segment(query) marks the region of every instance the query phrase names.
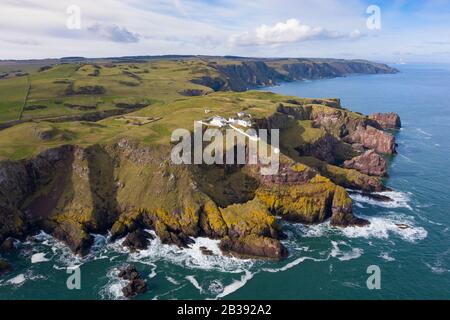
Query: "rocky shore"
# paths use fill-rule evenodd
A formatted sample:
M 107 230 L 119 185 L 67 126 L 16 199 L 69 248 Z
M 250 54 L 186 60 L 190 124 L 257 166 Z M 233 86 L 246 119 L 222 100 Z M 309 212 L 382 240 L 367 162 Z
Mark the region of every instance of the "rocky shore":
M 116 143 L 90 146 L 68 145 L 47 149 L 34 157 L 18 161 L 4 160 L 0 162 L 0 248 L 6 248 L 11 238 L 21 239 L 42 229 L 65 243 L 75 254 L 86 255 L 93 242 L 92 233 L 111 233 L 111 240 L 125 238 L 122 244 L 133 251 L 146 248 L 152 236 L 143 230 L 152 229 L 163 243 L 187 247 L 194 237 L 204 236 L 221 240 L 220 247 L 224 253 L 242 257 L 281 259 L 288 254 L 281 242 L 284 236 L 277 218 L 293 223 L 315 224 L 330 220 L 332 225 L 339 227 L 362 226 L 370 223 L 353 215 L 352 203 L 346 188 L 368 192 L 385 190 L 381 178 L 385 176 L 387 166 L 383 154 L 395 154 L 395 137 L 385 130 L 397 129 L 401 124 L 398 116 L 391 114 L 378 114 L 366 117 L 342 108 L 338 99 L 288 99 L 278 105 L 275 112 L 267 117 L 254 120 L 259 128 L 278 128 L 282 131 L 281 164 L 278 174 L 270 176 L 261 176 L 256 165 L 225 166 L 170 165 L 170 145 L 144 145 L 132 138 L 121 138 Z M 321 130 L 312 141 L 308 141 L 301 135 L 285 138 L 301 130 Z M 10 270 L 8 263 L 1 261 L 1 273 Z M 131 284 L 129 295 L 143 286 Z

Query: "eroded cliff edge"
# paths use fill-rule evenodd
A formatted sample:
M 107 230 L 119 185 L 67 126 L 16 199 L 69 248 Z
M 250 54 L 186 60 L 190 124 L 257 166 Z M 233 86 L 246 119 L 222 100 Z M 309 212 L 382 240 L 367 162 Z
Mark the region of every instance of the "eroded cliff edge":
M 302 80 L 308 80 L 341 77 L 358 74 L 388 74 L 397 73 L 398 70 L 387 65 L 363 60 L 323 59 L 265 59 L 238 58 L 222 60 L 212 59 L 208 60 L 208 67 L 217 71 L 216 75 L 206 75 L 193 79 L 192 82 L 198 84 L 209 87 L 215 91 L 223 90 L 242 91 L 261 86 L 270 86 L 282 82 Z
M 127 236 L 130 243 L 143 240 L 142 229 L 153 229 L 163 242 L 183 246 L 188 245 L 191 237 L 205 236 L 221 240 L 221 247 L 224 252 L 241 256 L 263 257 L 279 259 L 288 254 L 280 241 L 284 237 L 279 219 L 294 223 L 314 224 L 329 220 L 336 226 L 365 226 L 368 222 L 354 216 L 351 201 L 346 188 L 370 192 L 383 190 L 382 176 L 386 175 L 386 163 L 382 154 L 395 154 L 395 137 L 384 130 L 395 128 L 400 124 L 398 116 L 380 114 L 368 117 L 344 109 L 338 99 L 301 99 L 270 94 L 248 92 L 237 97 L 232 94 L 222 94 L 212 97 L 196 98 L 195 104 L 212 103 L 212 98 L 239 109 L 255 110 L 254 126 L 258 128 L 276 128 L 281 130 L 281 164 L 279 172 L 272 176 L 260 176 L 256 166 L 220 166 L 172 165 L 169 157 L 171 146 L 167 143 L 149 143 L 133 136 L 124 135 L 109 142 L 85 144 L 62 141 L 56 123 L 49 132 L 48 124 L 27 124 L 22 126 L 32 126 L 39 137 L 43 126 L 50 136 L 45 136 L 46 142 L 60 145 L 47 148 L 31 157 L 16 161 L 4 160 L 0 162 L 0 244 L 12 237 L 21 239 L 42 229 L 66 243 L 73 252 L 83 255 L 87 253 L 92 243 L 91 233 L 111 233 L 111 240 Z M 174 103 L 169 110 L 182 110 L 192 102 L 187 100 Z M 263 102 L 273 109 L 265 115 L 256 115 Z M 169 120 L 172 111 L 165 109 Z M 1 134 L 9 134 L 8 129 Z

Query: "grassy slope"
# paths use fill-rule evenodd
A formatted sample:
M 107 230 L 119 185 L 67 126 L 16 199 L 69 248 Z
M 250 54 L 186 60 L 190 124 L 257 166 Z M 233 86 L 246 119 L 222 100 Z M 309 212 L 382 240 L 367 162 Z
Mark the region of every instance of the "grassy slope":
M 23 115 L 23 119 L 41 119 L 45 118 L 86 113 L 97 111 L 116 109 L 116 104 L 123 102 L 151 104 L 157 102 L 170 102 L 184 97 L 181 92 L 187 89 L 199 89 L 205 92 L 211 91 L 211 89 L 189 82 L 198 76 L 210 75 L 214 76 L 215 71 L 207 66 L 206 62 L 198 59 L 179 61 L 157 61 L 137 64 L 95 65 L 61 64 L 42 72 L 34 72 L 30 75 L 31 89 Z M 26 76 L 0 80 L 0 123 L 17 119 L 26 94 L 27 82 Z M 88 86 L 100 85 L 105 89 L 105 93 L 99 94 L 83 94 L 67 95 L 66 90 L 71 82 L 75 90 Z M 88 108 L 71 108 L 67 104 L 83 106 Z M 46 108 L 33 108 L 33 106 L 43 106 Z M 93 75 L 98 68 L 98 76 Z
M 231 116 L 242 110 L 246 110 L 256 116 L 268 116 L 274 112 L 278 102 L 286 98 L 281 96 L 266 92 L 249 92 L 243 93 L 214 93 L 206 96 L 185 98 L 168 104 L 160 103 L 147 107 L 130 114 L 130 116 L 140 116 L 160 118 L 160 120 L 140 126 L 131 125 L 117 119 L 121 117 L 111 117 L 95 123 L 89 122 L 75 122 L 51 123 L 43 121 L 39 122 L 28 122 L 0 131 L 0 158 L 22 159 L 31 156 L 44 149 L 66 144 L 76 144 L 85 146 L 100 143 L 112 142 L 124 136 L 137 138 L 148 144 L 167 144 L 170 140 L 171 133 L 174 129 L 181 128 L 192 129 L 195 120 L 200 120 L 214 114 L 225 116 Z M 210 115 L 205 115 L 205 109 L 211 110 Z

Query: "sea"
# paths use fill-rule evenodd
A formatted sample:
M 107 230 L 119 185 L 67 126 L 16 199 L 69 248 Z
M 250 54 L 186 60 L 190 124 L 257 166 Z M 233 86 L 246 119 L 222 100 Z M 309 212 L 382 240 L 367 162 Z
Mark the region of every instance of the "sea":
M 141 300 L 186 299 L 409 299 L 450 299 L 450 65 L 430 64 L 392 65 L 400 70 L 399 74 L 359 75 L 340 78 L 284 83 L 275 87 L 263 88 L 277 93 L 307 97 L 340 97 L 344 107 L 367 114 L 378 112 L 396 112 L 401 116 L 403 128 L 395 133 L 398 144 L 398 155 L 389 158 L 389 176 L 385 183 L 392 191 L 381 193 L 390 197 L 393 201 L 383 202 L 360 195 L 353 195 L 355 214 L 372 222 L 368 227 L 333 228 L 327 223 L 311 226 L 285 224 L 283 227 L 288 237 L 284 242 L 291 254 L 284 261 L 242 260 L 222 255 L 215 240 L 198 238 L 190 248 L 184 249 L 162 244 L 156 237 L 147 250 L 131 253 L 123 248 L 120 240 L 110 243 L 106 235 L 95 235 L 95 243 L 91 254 L 84 258 L 75 257 L 64 245 L 42 232 L 37 236 L 38 242 L 17 242 L 18 251 L 3 256 L 14 265 L 14 271 L 0 277 L 0 299 L 124 299 L 121 289 L 127 283 L 117 277 L 119 268 L 130 263 L 134 264 L 148 283 L 148 292 L 136 298 Z M 201 254 L 201 246 L 209 248 L 215 254 L 208 256 Z M 74 268 L 79 270 L 74 287 Z M 399 224 L 409 228 L 399 228 Z

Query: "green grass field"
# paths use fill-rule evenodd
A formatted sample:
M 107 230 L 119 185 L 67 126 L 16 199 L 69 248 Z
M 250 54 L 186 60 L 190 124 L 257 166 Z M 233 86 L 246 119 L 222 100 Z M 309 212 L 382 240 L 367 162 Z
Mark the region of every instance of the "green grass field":
M 191 80 L 200 76 L 214 75 L 215 70 L 199 59 L 174 61 L 165 60 L 144 63 L 98 64 L 58 64 L 47 70 L 39 72 L 37 68 L 21 68 L 30 71 L 29 76 L 15 77 L 0 79 L 0 124 L 9 121 L 18 120 L 19 116 L 24 120 L 40 119 L 110 110 L 132 106 L 137 104 L 142 108 L 142 104 L 165 103 L 185 98 L 183 94 L 184 90 L 200 90 L 204 92 L 212 92 L 210 88 L 192 83 Z M 30 85 L 30 93 L 26 97 L 28 85 Z M 22 115 L 21 110 L 26 98 L 25 107 Z M 3 70 L 8 71 L 7 67 L 3 66 Z M 126 107 L 125 101 L 130 101 Z

